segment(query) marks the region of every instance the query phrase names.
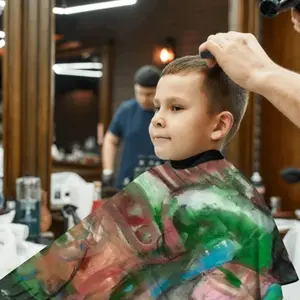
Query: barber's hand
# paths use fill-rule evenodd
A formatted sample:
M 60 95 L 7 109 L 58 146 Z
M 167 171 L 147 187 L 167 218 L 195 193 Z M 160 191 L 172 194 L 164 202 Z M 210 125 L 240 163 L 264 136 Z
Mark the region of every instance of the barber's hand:
M 236 32 L 229 32 L 227 33 L 219 33 L 208 37 L 207 41 L 200 45 L 199 50 L 200 51 L 208 50 L 214 56 L 215 60 L 207 59 L 207 65 L 212 68 L 217 62 L 227 75 L 236 83 L 246 89 L 253 92 L 258 92 L 258 86 L 260 75 L 266 72 L 273 70 L 274 67 L 278 67 L 268 56 L 257 40 L 254 35 Z
M 294 9 L 292 9 L 292 22 L 294 25 L 295 32 L 296 30 L 299 34 L 300 32 L 300 12 L 298 10 Z

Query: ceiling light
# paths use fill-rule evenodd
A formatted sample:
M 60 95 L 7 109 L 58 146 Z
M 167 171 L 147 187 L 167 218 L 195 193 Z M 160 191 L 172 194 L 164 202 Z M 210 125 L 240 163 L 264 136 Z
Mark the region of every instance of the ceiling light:
M 165 64 L 170 62 L 174 60 L 175 56 L 175 55 L 172 49 L 167 48 L 163 48 L 160 53 L 160 59 L 163 64 Z
M 53 9 L 53 13 L 63 15 L 67 15 L 86 12 L 105 9 L 113 8 L 132 5 L 136 4 L 138 0 L 113 0 L 115 1 L 110 1 L 92 4 L 88 4 L 84 5 L 69 7 L 64 8 L 60 7 L 56 7 Z
M 0 38 L 3 38 L 1 39 L 5 38 L 5 32 L 4 31 L 0 31 Z
M 85 70 L 67 69 L 62 69 L 56 66 L 53 66 L 53 71 L 58 75 L 74 76 L 83 77 L 97 78 L 101 78 L 103 75 L 102 71 L 95 71 Z
M 99 70 L 103 68 L 103 67 L 102 63 L 92 62 L 82 62 L 78 63 L 60 63 L 53 65 L 62 69 L 85 69 L 83 70 L 91 69 L 95 69 Z

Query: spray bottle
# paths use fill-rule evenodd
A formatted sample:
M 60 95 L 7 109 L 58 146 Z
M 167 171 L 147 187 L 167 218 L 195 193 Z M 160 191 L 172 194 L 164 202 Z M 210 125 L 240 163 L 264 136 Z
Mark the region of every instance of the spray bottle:
M 261 196 L 262 197 L 264 198 L 265 194 L 265 186 L 264 186 L 262 178 L 260 174 L 258 173 L 260 172 L 254 172 L 252 176 L 251 177 L 251 181 L 254 186 L 258 192 Z

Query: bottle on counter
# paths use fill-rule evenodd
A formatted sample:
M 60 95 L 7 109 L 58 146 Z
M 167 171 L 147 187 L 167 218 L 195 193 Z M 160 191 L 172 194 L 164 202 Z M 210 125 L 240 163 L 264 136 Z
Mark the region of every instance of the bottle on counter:
M 271 213 L 274 214 L 278 213 L 281 209 L 281 199 L 282 198 L 278 197 L 272 196 L 274 197 L 270 197 L 270 203 Z
M 94 201 L 101 200 L 102 198 L 102 186 L 100 181 L 95 181 L 93 182 L 94 188 L 94 194 L 93 199 Z
M 265 186 L 262 179 L 261 174 L 260 176 L 259 172 L 254 172 L 252 176 L 251 177 L 251 181 L 254 186 L 260 195 L 264 198 L 265 194 Z
M 29 228 L 29 235 L 28 240 L 30 241 L 37 242 L 40 237 L 40 222 L 41 204 L 42 196 L 41 183 L 40 178 L 36 177 L 27 176 L 16 179 L 16 197 L 17 195 L 16 204 L 16 210 L 15 223 L 19 223 L 27 225 Z

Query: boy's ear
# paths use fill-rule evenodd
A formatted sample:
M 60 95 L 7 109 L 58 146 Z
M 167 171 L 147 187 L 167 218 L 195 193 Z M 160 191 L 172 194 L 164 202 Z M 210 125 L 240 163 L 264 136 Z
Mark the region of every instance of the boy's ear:
M 232 114 L 231 113 L 227 111 L 224 111 L 222 112 L 216 116 L 216 121 L 214 127 L 214 129 L 211 135 L 211 139 L 214 141 L 220 140 L 226 137 L 232 128 L 234 119 Z

